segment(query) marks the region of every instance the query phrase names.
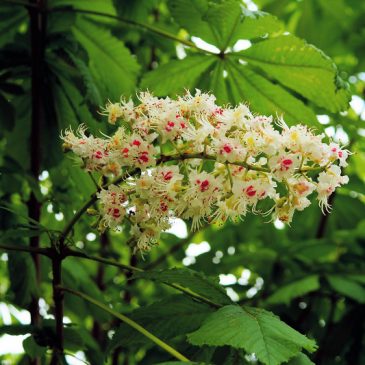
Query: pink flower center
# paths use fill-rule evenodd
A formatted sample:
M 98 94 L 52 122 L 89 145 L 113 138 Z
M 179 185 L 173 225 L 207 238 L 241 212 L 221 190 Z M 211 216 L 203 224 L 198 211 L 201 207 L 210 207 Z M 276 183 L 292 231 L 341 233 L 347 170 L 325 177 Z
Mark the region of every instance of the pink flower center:
M 162 172 L 163 177 L 165 181 L 168 181 L 172 179 L 173 175 L 172 171 L 169 171 L 165 173 Z
M 95 154 L 95 158 L 100 159 L 104 156 L 103 155 L 101 151 L 96 151 Z
M 209 181 L 207 179 L 202 181 L 198 180 L 196 181 L 200 186 L 200 191 L 203 192 L 208 190 L 209 189 L 209 185 L 210 185 Z
M 256 191 L 253 186 L 254 185 L 252 185 L 248 186 L 245 190 L 245 191 L 247 195 L 247 196 L 251 197 L 255 196 L 256 192 Z
M 141 153 L 139 157 L 139 160 L 144 163 L 147 163 L 149 160 L 148 156 L 148 152 L 146 151 L 145 151 Z
M 119 208 L 116 208 L 112 209 L 112 216 L 115 218 L 120 218 L 121 215 L 120 212 Z
M 281 162 L 282 168 L 280 169 L 284 170 L 288 170 L 293 163 L 294 162 L 290 159 L 286 159 L 282 160 L 282 164 Z
M 225 144 L 223 147 L 223 149 L 226 153 L 230 153 L 232 152 L 232 148 L 229 144 Z

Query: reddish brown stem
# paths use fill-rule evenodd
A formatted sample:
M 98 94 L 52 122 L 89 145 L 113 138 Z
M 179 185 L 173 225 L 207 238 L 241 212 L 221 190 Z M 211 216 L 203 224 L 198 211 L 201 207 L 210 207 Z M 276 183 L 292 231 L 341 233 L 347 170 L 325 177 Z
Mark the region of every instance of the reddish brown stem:
M 40 151 L 41 141 L 40 135 L 41 129 L 41 121 L 44 116 L 43 99 L 42 95 L 44 49 L 45 45 L 46 13 L 40 11 L 46 7 L 46 0 L 29 0 L 30 6 L 28 7 L 30 19 L 30 33 L 32 60 L 31 63 L 31 106 L 32 104 L 31 119 L 30 152 L 30 175 L 37 181 L 40 173 L 41 163 L 41 149 Z M 27 204 L 29 217 L 38 222 L 40 221 L 41 209 L 41 205 L 32 190 L 29 200 Z M 34 325 L 39 325 L 41 319 L 39 314 L 38 297 L 34 296 L 32 299 L 29 309 L 31 316 L 31 323 Z M 41 271 L 40 256 L 36 253 L 32 254 L 35 267 L 36 277 L 36 284 L 39 288 L 41 277 Z M 30 237 L 30 248 L 39 248 L 39 236 Z M 36 365 L 40 364 L 40 359 L 36 358 L 29 363 Z

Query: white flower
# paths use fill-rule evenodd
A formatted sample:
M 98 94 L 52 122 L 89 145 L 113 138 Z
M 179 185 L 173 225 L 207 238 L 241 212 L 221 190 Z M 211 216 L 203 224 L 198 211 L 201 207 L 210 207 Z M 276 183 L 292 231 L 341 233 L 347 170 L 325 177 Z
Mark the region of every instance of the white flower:
M 191 220 L 193 230 L 197 229 L 205 222 L 224 222 L 229 219 L 234 220 L 243 219 L 248 212 L 264 215 L 272 214 L 272 218 L 290 224 L 295 211 L 301 211 L 310 205 L 310 195 L 315 191 L 323 213 L 330 209 L 328 198 L 338 187 L 348 182 L 348 177 L 341 175 L 341 167 L 346 167 L 349 151 L 334 143 L 325 143 L 323 134 L 317 135 L 305 125 L 287 126 L 281 117 L 275 123 L 271 116 L 253 115 L 244 103 L 234 108 L 216 106 L 214 95 L 196 90 L 194 96 L 188 92 L 176 100 L 168 98 L 157 98 L 147 91 L 138 95 L 140 102 L 137 106 L 131 101 L 109 102 L 103 112 L 110 123 L 123 122 L 113 135 L 99 138 L 86 134 L 86 129 L 82 124 L 76 132 L 67 129 L 62 136 L 65 150 L 70 150 L 82 160 L 83 168 L 88 171 L 95 171 L 109 178 L 122 172 L 126 176 L 118 186 L 112 185 L 98 193 L 100 216 L 100 229 L 110 228 L 115 229 L 127 221 L 131 226 L 131 234 L 136 238 L 136 250 L 147 250 L 157 243 L 160 232 L 169 228 L 171 219 L 178 218 Z M 264 199 L 272 202 L 268 211 L 260 211 Z

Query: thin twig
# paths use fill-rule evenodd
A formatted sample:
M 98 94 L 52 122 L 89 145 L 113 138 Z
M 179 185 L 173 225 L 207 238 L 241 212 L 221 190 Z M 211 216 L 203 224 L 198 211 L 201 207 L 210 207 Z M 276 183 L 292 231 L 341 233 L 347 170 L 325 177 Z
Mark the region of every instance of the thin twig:
M 107 259 L 92 255 L 88 255 L 81 252 L 75 251 L 71 249 L 65 250 L 65 257 L 73 256 L 79 257 L 99 262 L 117 267 L 124 270 L 138 272 L 146 272 L 146 271 L 137 267 L 120 263 L 116 261 L 111 259 Z M 209 305 L 217 308 L 221 307 L 221 305 L 212 301 L 209 299 L 201 295 L 179 285 L 171 283 L 164 282 L 162 283 L 166 285 L 176 289 L 196 299 Z M 145 279 L 149 280 L 147 276 Z
M 177 359 L 184 362 L 190 362 L 186 357 L 166 343 L 154 335 L 146 329 L 134 321 L 120 313 L 116 312 L 106 305 L 85 294 L 75 290 L 68 288 L 63 287 L 59 287 L 60 290 L 70 293 L 79 297 L 95 305 L 114 316 L 139 332 Z
M 49 248 L 38 248 L 26 246 L 17 245 L 1 244 L 0 245 L 0 249 L 2 249 L 6 251 L 12 251 L 25 252 L 38 254 L 43 255 L 50 257 L 51 257 L 53 251 Z

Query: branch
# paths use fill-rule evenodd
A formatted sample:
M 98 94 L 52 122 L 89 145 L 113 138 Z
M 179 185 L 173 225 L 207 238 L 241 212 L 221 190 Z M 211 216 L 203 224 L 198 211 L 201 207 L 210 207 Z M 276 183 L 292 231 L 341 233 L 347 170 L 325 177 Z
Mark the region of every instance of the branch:
M 53 276 L 52 283 L 53 295 L 53 299 L 55 307 L 55 313 L 54 313 L 56 325 L 56 340 L 54 344 L 51 365 L 57 365 L 62 363 L 62 359 L 64 352 L 63 344 L 64 340 L 63 319 L 64 305 L 63 301 L 64 297 L 64 294 L 60 287 L 62 283 L 62 259 L 61 255 L 57 255 L 52 258 L 52 272 Z
M 143 272 L 144 270 L 140 269 L 140 268 L 125 264 L 119 263 L 118 261 L 97 256 L 89 255 L 85 253 L 70 249 L 65 249 L 64 253 L 66 258 L 67 257 L 72 256 L 74 257 L 78 257 L 94 261 L 113 266 L 117 267 L 124 270 L 131 271 Z
M 45 119 L 44 98 L 44 61 L 47 14 L 41 11 L 46 5 L 47 0 L 29 0 L 27 5 L 31 5 L 27 8 L 29 13 L 30 25 L 31 73 L 31 130 L 29 143 L 30 153 L 30 174 L 37 182 L 41 169 L 41 148 L 42 144 L 41 137 L 42 124 Z M 29 217 L 34 221 L 39 222 L 41 217 L 41 205 L 32 189 L 29 199 L 27 203 Z M 39 312 L 38 295 L 34 293 L 29 306 L 29 310 L 31 317 L 31 324 L 36 326 L 40 324 L 41 318 Z M 34 263 L 36 279 L 35 284 L 39 289 L 41 278 L 41 264 L 39 254 L 32 252 L 32 258 Z M 39 248 L 39 235 L 30 237 L 29 242 L 30 247 L 35 248 Z M 29 362 L 33 365 L 40 365 L 40 359 L 38 356 Z
M 2 1 L 15 5 L 19 5 L 23 6 L 27 8 L 34 8 L 38 9 L 40 7 L 37 4 L 31 3 L 28 2 L 24 0 L 25 1 L 19 0 L 2 0 Z
M 7 251 L 13 251 L 26 252 L 36 254 L 44 255 L 50 257 L 52 256 L 52 250 L 49 248 L 38 248 L 25 246 L 6 244 L 1 244 L 0 242 L 0 249 Z
M 146 271 L 137 267 L 120 263 L 114 260 L 110 259 L 106 259 L 101 257 L 90 255 L 70 249 L 65 249 L 65 257 L 73 256 L 87 259 L 99 262 L 117 267 L 121 269 L 129 271 L 142 272 L 146 272 Z M 188 289 L 183 287 L 178 284 L 173 284 L 164 282 L 162 283 L 166 285 L 185 293 L 191 297 L 207 304 L 216 308 L 220 308 L 221 306 L 220 304 L 216 303 L 205 297 Z M 147 279 L 149 278 L 144 278 Z
M 154 335 L 146 329 L 131 319 L 127 317 L 122 314 L 115 311 L 106 305 L 102 303 L 87 295 L 75 290 L 63 287 L 59 287 L 59 290 L 70 293 L 79 297 L 97 306 L 120 320 L 133 328 L 149 339 L 177 359 L 184 362 L 189 362 L 189 360 L 183 355 L 166 343 Z

